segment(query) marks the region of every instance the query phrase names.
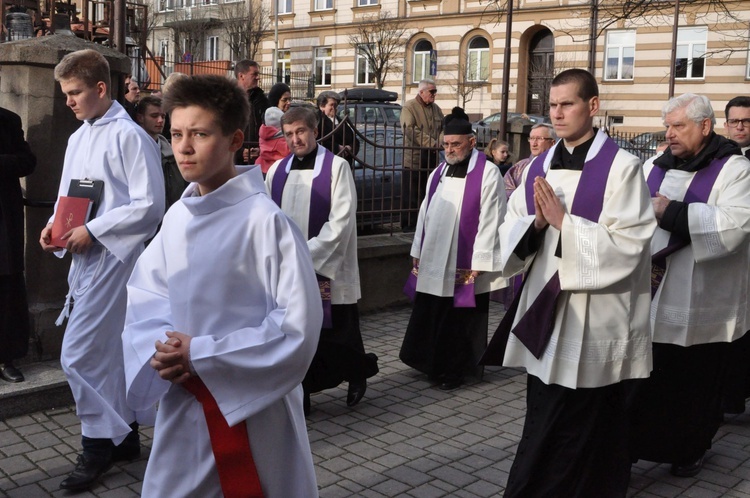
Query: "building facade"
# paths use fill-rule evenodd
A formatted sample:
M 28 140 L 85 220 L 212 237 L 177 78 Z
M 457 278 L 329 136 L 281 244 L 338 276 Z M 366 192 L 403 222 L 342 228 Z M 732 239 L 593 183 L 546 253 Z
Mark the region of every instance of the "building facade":
M 312 74 L 315 92 L 376 85 L 374 75 L 366 59 L 351 42 L 360 24 L 384 15 L 405 20 L 404 45 L 397 58 L 400 66 L 390 71 L 382 88 L 399 93 L 402 102 L 414 97 L 419 79 L 433 77 L 439 88 L 437 103 L 446 109 L 462 104 L 472 116 L 483 117 L 501 110 L 506 42 L 505 2 L 497 4 L 487 0 L 273 0 L 265 2 L 254 10 L 267 18 L 264 37 L 254 58 L 266 69 L 276 64 L 278 70 Z M 515 0 L 510 44 L 509 111 L 532 114 L 546 114 L 549 83 L 556 72 L 573 67 L 590 68 L 599 82 L 602 104 L 598 124 L 623 131 L 647 131 L 663 129 L 659 110 L 669 95 L 674 12 L 673 2 L 660 2 L 665 9 L 619 19 L 603 7 L 586 0 Z M 726 12 L 716 12 L 706 5 L 692 3 L 681 8 L 675 47 L 676 64 L 674 94 L 689 92 L 706 94 L 715 105 L 719 129 L 723 124 L 723 107 L 732 96 L 750 93 L 750 65 L 748 57 L 750 34 L 750 2 L 725 2 Z M 160 0 L 153 8 L 156 22 L 149 41 L 152 52 L 168 61 L 189 58 L 194 60 L 235 59 L 242 58 L 224 24 L 228 23 L 225 0 Z M 245 7 L 246 2 L 231 2 Z

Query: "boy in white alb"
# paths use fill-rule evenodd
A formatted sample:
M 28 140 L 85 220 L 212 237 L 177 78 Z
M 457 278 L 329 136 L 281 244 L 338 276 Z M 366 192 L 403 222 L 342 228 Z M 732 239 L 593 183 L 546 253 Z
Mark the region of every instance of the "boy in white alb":
M 159 402 L 152 450 L 144 479 L 142 497 L 184 496 L 217 497 L 254 496 L 274 497 L 317 496 L 317 486 L 303 412 L 301 382 L 316 350 L 322 317 L 318 287 L 307 246 L 299 230 L 268 197 L 259 166 L 234 166 L 233 155 L 242 145 L 248 110 L 247 97 L 234 83 L 220 76 L 198 76 L 177 81 L 164 98 L 164 109 L 170 113 L 173 150 L 183 177 L 191 183 L 181 201 L 170 207 L 160 230 L 138 262 L 128 285 L 128 308 L 123 338 L 128 404 L 134 409 L 147 409 Z
M 89 489 L 115 460 L 132 460 L 140 455 L 137 420 L 151 423 L 153 415 L 138 415 L 126 406 L 122 356 L 119 350 L 119 339 L 124 321 L 126 297 L 125 285 L 146 240 L 154 234 L 164 213 L 164 185 L 157 145 L 129 116 L 123 107 L 109 96 L 110 79 L 109 64 L 96 50 L 83 50 L 67 54 L 56 67 L 54 73 L 69 106 L 79 120 L 85 121 L 68 141 L 58 196 L 67 196 L 71 180 L 98 180 L 104 182 L 101 198 L 93 218 L 84 225 L 73 229 L 63 236 L 66 241 L 65 251 L 51 244 L 51 225 L 55 215 L 41 232 L 40 243 L 43 249 L 62 258 L 66 251 L 73 254 L 68 278 L 69 292 L 58 325 L 62 323 L 73 303 L 62 344 L 61 363 L 74 397 L 81 424 L 83 451 L 73 472 L 59 484 L 62 489 L 75 490 Z

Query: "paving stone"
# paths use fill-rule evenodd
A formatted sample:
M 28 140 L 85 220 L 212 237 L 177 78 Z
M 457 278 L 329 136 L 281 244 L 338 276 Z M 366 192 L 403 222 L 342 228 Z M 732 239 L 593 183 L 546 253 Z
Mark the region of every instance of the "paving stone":
M 502 495 L 524 423 L 526 379 L 521 370 L 488 366 L 482 382 L 471 380 L 451 393 L 440 391 L 420 373 L 402 364 L 397 357 L 410 310 L 399 309 L 362 316 L 362 327 L 366 350 L 376 352 L 380 359 L 380 374 L 369 380 L 366 398 L 354 408 L 345 406 L 346 384 L 314 395 L 312 415 L 306 420 L 321 498 L 355 497 L 360 498 L 412 497 L 417 498 L 481 498 Z M 72 406 L 0 420 L 0 496 L 67 497 L 71 495 L 58 489 L 60 481 L 72 470 L 80 447 L 80 424 Z M 641 461 L 632 466 L 629 498 L 710 497 L 750 498 L 750 412 L 728 419 L 719 430 L 702 472 L 696 478 L 682 479 L 669 475 L 669 465 Z M 142 427 L 143 457 L 135 461 L 116 465 L 91 492 L 75 495 L 81 497 L 130 498 L 140 494 L 154 428 Z M 496 326 L 500 306 L 492 302 L 490 315 Z

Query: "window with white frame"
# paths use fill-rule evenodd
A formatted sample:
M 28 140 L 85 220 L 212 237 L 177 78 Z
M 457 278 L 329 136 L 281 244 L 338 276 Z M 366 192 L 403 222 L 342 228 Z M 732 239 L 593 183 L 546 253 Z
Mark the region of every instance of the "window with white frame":
M 174 10 L 175 6 L 175 0 L 159 0 L 159 11 L 170 11 Z M 99 6 L 103 8 L 103 5 L 97 5 L 97 10 L 99 10 Z M 97 11 L 97 18 L 101 18 L 101 16 Z
M 277 14 L 288 14 L 293 12 L 293 0 L 277 0 Z
M 748 47 L 748 57 L 746 71 L 746 78 L 749 79 L 750 79 L 750 47 Z
M 610 80 L 632 80 L 634 75 L 634 64 L 636 33 L 635 30 L 627 30 L 625 31 L 611 31 L 607 32 L 606 45 L 607 43 L 606 55 L 605 79 Z
M 318 11 L 325 10 L 329 10 L 333 9 L 333 0 L 315 0 L 315 10 Z
M 705 75 L 705 59 L 707 43 L 707 27 L 685 27 L 678 30 L 675 67 L 675 77 L 682 79 L 702 79 Z
M 211 36 L 207 37 L 206 44 L 206 61 L 214 61 L 219 59 L 219 36 Z
M 413 73 L 413 82 L 417 83 L 422 80 L 428 78 L 430 74 L 430 60 L 432 45 L 429 41 L 422 39 L 414 46 Z
M 357 79 L 356 83 L 359 85 L 375 84 L 375 75 L 372 71 L 370 62 L 367 56 L 367 46 L 359 46 L 357 50 L 356 69 Z
M 358 0 L 358 6 L 362 7 L 367 6 L 371 6 L 378 5 L 378 0 Z
M 291 54 L 290 50 L 277 50 L 277 81 L 283 81 L 288 84 L 289 82 L 289 75 L 291 71 Z
M 169 40 L 163 39 L 159 41 L 159 54 L 164 60 L 165 61 L 169 61 Z
M 331 86 L 331 67 L 332 51 L 331 47 L 318 47 L 314 49 L 315 72 L 315 86 Z
M 216 5 L 218 4 L 218 0 L 200 0 L 200 4 L 203 5 Z
M 467 70 L 466 77 L 467 81 L 486 81 L 489 77 L 489 42 L 483 37 L 477 36 L 470 41 L 468 46 L 467 61 Z

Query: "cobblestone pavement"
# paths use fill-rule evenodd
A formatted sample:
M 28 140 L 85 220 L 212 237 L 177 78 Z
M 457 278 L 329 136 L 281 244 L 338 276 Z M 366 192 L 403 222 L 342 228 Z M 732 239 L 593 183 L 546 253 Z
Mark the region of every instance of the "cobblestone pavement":
M 321 498 L 347 497 L 485 497 L 501 495 L 523 424 L 525 379 L 519 370 L 494 368 L 486 370 L 483 382 L 474 381 L 452 392 L 442 392 L 431 385 L 424 376 L 404 366 L 397 358 L 398 351 L 410 310 L 403 308 L 362 316 L 362 327 L 366 348 L 380 357 L 381 372 L 371 381 L 364 401 L 352 409 L 345 405 L 346 390 L 341 388 L 314 395 L 308 424 Z M 80 428 L 72 406 L 9 419 L 0 424 L 0 495 L 12 497 L 72 496 L 57 489 L 59 483 L 72 468 L 79 447 Z M 729 418 L 719 431 L 702 472 L 695 478 L 675 478 L 668 473 L 668 466 L 641 462 L 633 467 L 629 497 L 750 497 L 750 414 Z M 138 496 L 148 451 L 147 447 L 142 459 L 114 467 L 91 492 L 75 495 L 114 498 Z M 149 447 L 153 431 L 147 427 L 141 431 L 145 446 Z M 500 308 L 492 302 L 492 331 L 500 315 Z

